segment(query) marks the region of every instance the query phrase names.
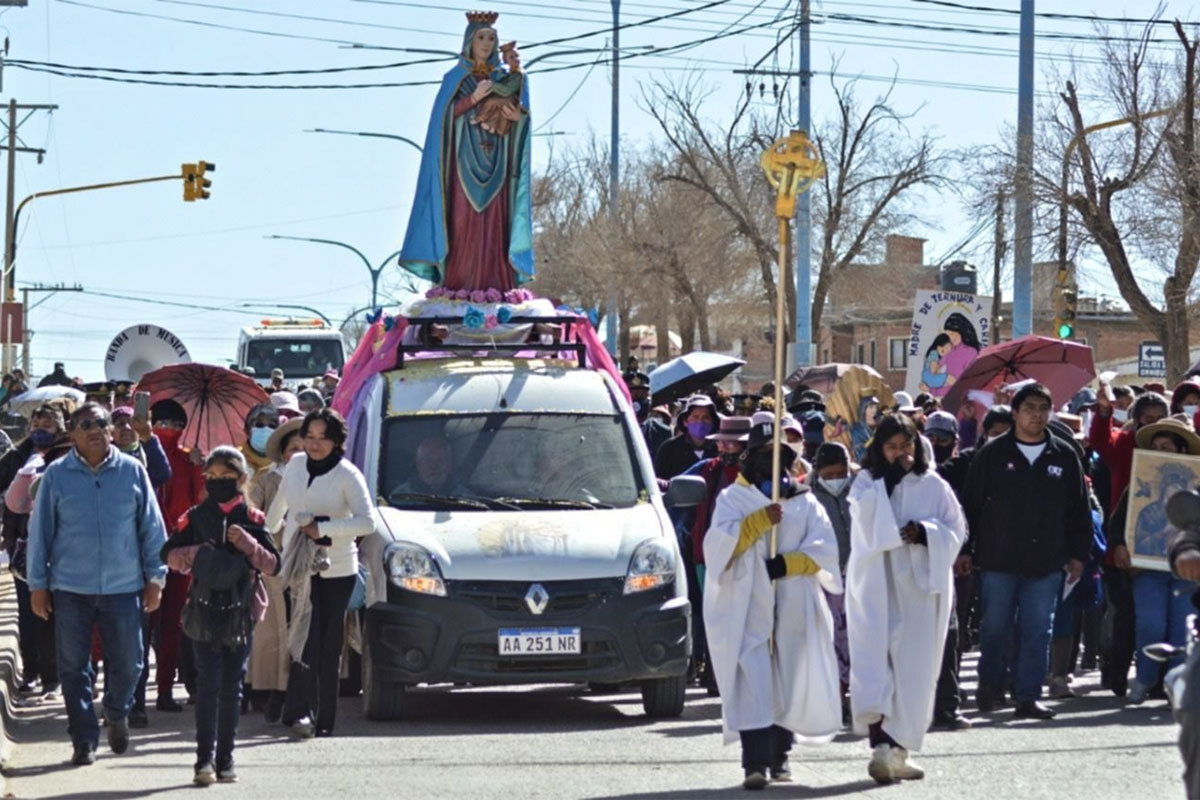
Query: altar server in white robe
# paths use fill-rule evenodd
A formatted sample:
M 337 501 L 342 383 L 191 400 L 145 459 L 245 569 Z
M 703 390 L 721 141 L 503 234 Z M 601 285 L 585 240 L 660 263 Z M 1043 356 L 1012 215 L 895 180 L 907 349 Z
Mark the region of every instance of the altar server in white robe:
M 796 737 L 809 744 L 829 741 L 841 727 L 838 669 L 833 640 L 833 620 L 821 589 L 841 593 L 836 537 L 824 509 L 805 486 L 786 478 L 779 505 L 771 502 L 772 415 L 766 413 L 751 430 L 739 478 L 718 496 L 703 546 L 707 567 L 704 590 L 704 610 L 711 659 L 722 702 L 723 729 L 726 745 L 741 739 L 745 789 L 762 789 L 770 780 L 790 781 L 788 755 Z M 770 529 L 778 523 L 778 556 L 770 558 Z M 785 472 L 795 453 L 786 446 L 783 450 Z
M 903 415 L 887 416 L 879 423 L 849 495 L 851 514 L 851 552 L 846 575 L 846 604 L 851 669 L 850 694 L 855 730 L 869 735 L 872 755 L 867 772 L 880 783 L 921 778 L 925 772 L 909 759 L 909 751 L 919 751 L 932 718 L 935 692 L 949 618 L 953 610 L 953 566 L 965 537 L 965 518 L 950 486 L 932 470 L 927 450 L 913 422 Z

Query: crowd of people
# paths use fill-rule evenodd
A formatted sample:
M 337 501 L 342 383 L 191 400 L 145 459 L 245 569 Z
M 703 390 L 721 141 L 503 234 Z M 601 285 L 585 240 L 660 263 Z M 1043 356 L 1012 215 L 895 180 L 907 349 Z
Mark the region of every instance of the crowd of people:
M 151 726 L 146 694 L 154 652 L 155 711 L 170 715 L 194 705 L 196 751 L 193 778 L 198 785 L 237 781 L 233 755 L 240 715 L 252 707 L 302 738 L 333 735 L 347 642 L 345 624 L 360 576 L 355 541 L 374 530 L 376 513 L 362 474 L 344 456 L 346 422 L 326 405 L 338 376 L 325 375 L 320 389 L 278 390 L 245 417 L 245 442 L 219 445 L 204 453 L 182 445 L 189 414 L 178 401 L 160 398 L 141 416 L 127 394 L 78 403 L 69 395 L 54 399 L 30 412 L 27 435 L 0 457 L 0 491 L 4 494 L 3 541 L 16 582 L 21 673 L 18 690 L 24 704 L 64 701 L 74 765 L 94 764 L 102 726 L 113 754 L 127 751 L 130 729 Z M 103 683 L 102 709 L 95 709 Z
M 707 499 L 696 508 L 672 511 L 692 587 L 695 649 L 690 678 L 722 698 L 727 741 L 741 740 L 747 789 L 790 778 L 787 756 L 793 738 L 828 739 L 847 723 L 869 738 L 868 774 L 882 783 L 923 777 L 912 758 L 928 729 L 970 729 L 959 675 L 964 652 L 979 648 L 976 709 L 986 715 L 1011 705 L 1015 719 L 1050 720 L 1057 712 L 1042 699 L 1070 700 L 1076 676 L 1098 670 L 1101 686 L 1132 706 L 1165 698 L 1165 666 L 1144 655 L 1143 646 L 1161 641 L 1183 646 L 1200 576 L 1200 553 L 1192 553 L 1175 572 L 1134 567 L 1125 538 L 1134 450 L 1145 449 L 1200 457 L 1200 378 L 1190 377 L 1167 394 L 1162 385 L 1098 387 L 1060 398 L 1032 380 L 1000 388 L 990 408 L 977 397 L 955 415 L 942 410 L 936 397 L 898 393 L 890 406 L 865 393 L 859 408 L 872 414 L 867 432 L 828 442 L 823 396 L 802 386 L 787 394 L 782 418 L 783 484 L 775 500 L 769 431 L 775 420 L 772 385 L 757 395 L 730 395 L 714 386 L 670 406 L 651 407 L 648 378 L 633 365 L 624 375 L 662 486 L 679 475 L 696 475 L 707 484 Z M 798 596 L 802 590 L 823 596 L 819 615 Z M 827 691 L 843 712 L 833 721 L 821 699 Z M 1147 524 L 1169 529 L 1159 502 Z M 811 638 L 802 653 L 791 645 L 805 629 Z M 1193 488 L 1184 477 L 1173 490 Z

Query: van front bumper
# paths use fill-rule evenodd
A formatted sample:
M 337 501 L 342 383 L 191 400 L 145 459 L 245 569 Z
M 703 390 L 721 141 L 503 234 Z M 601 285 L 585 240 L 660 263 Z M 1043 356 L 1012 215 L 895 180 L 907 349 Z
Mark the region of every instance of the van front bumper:
M 534 582 L 492 581 L 446 581 L 447 597 L 417 594 L 389 585 L 387 600 L 368 607 L 365 616 L 366 635 L 374 673 L 379 680 L 409 684 L 451 682 L 498 684 L 578 682 L 612 683 L 683 675 L 691 652 L 690 605 L 686 597 L 676 598 L 674 585 L 626 595 L 623 578 L 540 582 L 550 597 L 543 614 L 532 614 L 524 599 Z M 581 633 L 581 654 L 501 656 L 497 645 L 500 628 L 544 628 L 548 627 L 578 627 Z

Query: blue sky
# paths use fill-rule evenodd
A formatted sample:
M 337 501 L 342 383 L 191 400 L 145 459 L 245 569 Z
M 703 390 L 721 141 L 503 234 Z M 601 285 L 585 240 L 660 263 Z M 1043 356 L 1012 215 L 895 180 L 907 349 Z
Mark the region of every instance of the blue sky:
M 351 243 L 376 263 L 399 248 L 418 164 L 417 151 L 397 141 L 304 133 L 316 127 L 385 132 L 422 140 L 435 87 L 278 91 L 159 87 L 59 77 L 9 67 L 3 73 L 3 101 L 59 104 L 53 116 L 35 115 L 20 130 L 25 145 L 48 149 L 44 164 L 20 154 L 16 173 L 17 199 L 37 190 L 174 173 L 182 162 L 204 159 L 217 163 L 210 201 L 185 203 L 175 182 L 37 200 L 22 218 L 16 280 L 79 284 L 89 292 L 55 294 L 31 312 L 33 373 L 42 374 L 57 360 L 86 380 L 100 378 L 107 342 L 128 325 L 150 323 L 166 326 L 185 342 L 196 360 L 225 364 L 233 358 L 239 329 L 264 315 L 238 307 L 246 303 L 312 305 L 338 321 L 369 300 L 368 272 L 352 254 L 333 247 L 266 239 L 272 234 L 326 238 Z M 145 70 L 232 71 L 330 68 L 414 60 L 419 54 L 349 48 L 348 43 L 400 48 L 457 50 L 465 23 L 462 11 L 480 4 L 351 0 L 31 0 L 27 8 L 6 8 L 0 16 L 12 59 Z M 991 32 L 1017 31 L 1017 16 L 948 8 L 910 0 L 813 3 L 813 14 L 843 13 L 859 20 L 824 19 L 813 27 L 813 69 L 821 74 L 840 56 L 840 73 L 864 75 L 863 92 L 886 88 L 874 78 L 901 77 L 893 99 L 901 109 L 921 109 L 913 125 L 931 128 L 948 147 L 995 141 L 1016 116 L 1017 38 L 910 29 L 896 24 L 972 27 Z M 711 113 L 718 115 L 744 91 L 745 78 L 731 71 L 760 57 L 776 40 L 767 28 L 712 42 L 674 55 L 630 60 L 622 71 L 622 130 L 629 142 L 644 141 L 654 133 L 635 101 L 639 82 L 668 71 L 699 70 L 716 90 Z M 610 69 L 603 64 L 531 76 L 533 123 L 567 134 L 536 139 L 535 169 L 572 140 L 581 141 L 592 130 L 608 135 Z M 603 47 L 611 13 L 608 0 L 529 0 L 494 4 L 501 39 L 528 43 L 600 30 L 598 35 L 564 45 L 526 50 L 525 61 L 547 52 Z M 680 44 L 772 19 L 788 0 L 730 0 L 720 6 L 621 33 L 623 48 Z M 272 79 L 147 77 L 206 82 L 360 83 L 438 81 L 444 63 L 394 69 Z M 949 201 L 939 212 L 938 229 L 905 231 L 930 238 L 927 255 L 934 258 L 959 242 L 972 226 Z M 1152 3 L 1041 0 L 1037 10 L 1144 16 Z M 702 5 L 691 0 L 625 1 L 623 23 Z M 1037 49 L 1045 67 L 1051 57 L 1097 53 L 1090 43 L 1041 39 Z M 1086 21 L 1038 20 L 1039 32 L 1092 34 Z M 595 53 L 567 52 L 537 65 L 592 64 Z M 815 78 L 814 116 L 820 118 L 830 97 L 824 74 Z M 1017 9 L 1017 0 L 968 0 L 967 5 Z M 796 60 L 790 43 L 779 50 L 783 67 Z M 1167 12 L 1188 17 L 1191 6 L 1170 2 Z M 211 307 L 218 311 L 165 305 L 165 301 Z

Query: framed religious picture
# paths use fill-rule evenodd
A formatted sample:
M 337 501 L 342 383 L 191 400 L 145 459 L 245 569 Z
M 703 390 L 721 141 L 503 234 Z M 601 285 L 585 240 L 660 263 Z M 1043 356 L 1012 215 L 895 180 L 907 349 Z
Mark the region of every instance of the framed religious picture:
M 1200 456 L 1185 455 L 1137 448 L 1134 452 L 1129 490 L 1125 535 L 1126 544 L 1130 552 L 1132 567 L 1168 571 L 1167 548 L 1176 531 L 1167 519 L 1166 503 L 1174 494 L 1200 486 Z

